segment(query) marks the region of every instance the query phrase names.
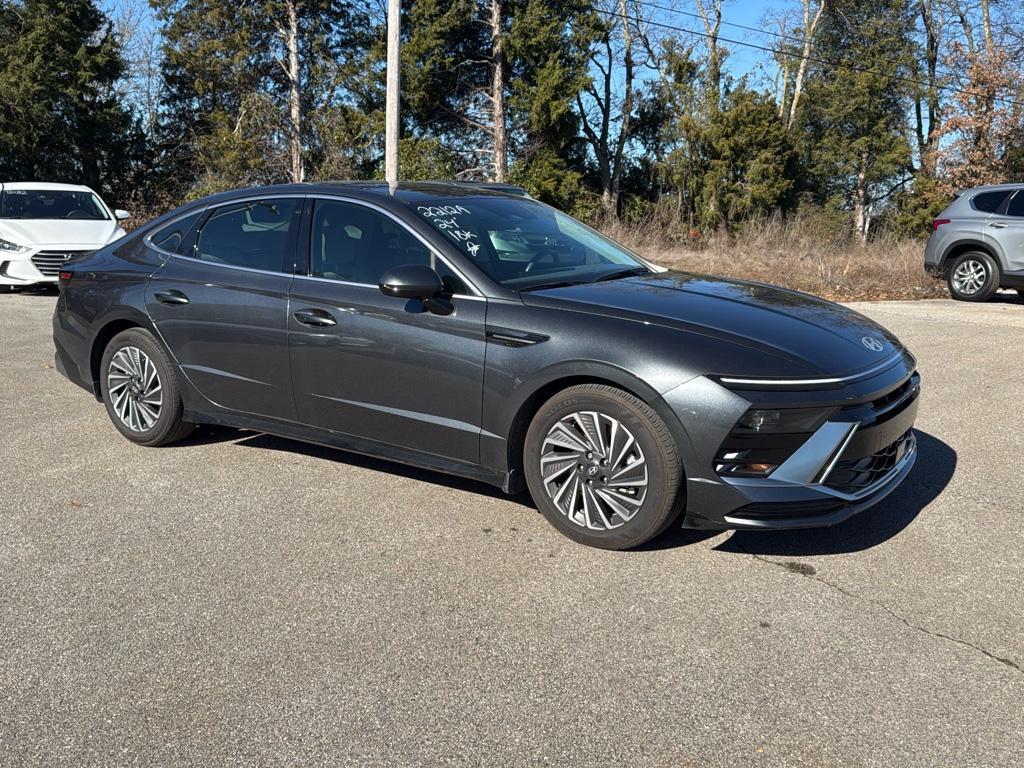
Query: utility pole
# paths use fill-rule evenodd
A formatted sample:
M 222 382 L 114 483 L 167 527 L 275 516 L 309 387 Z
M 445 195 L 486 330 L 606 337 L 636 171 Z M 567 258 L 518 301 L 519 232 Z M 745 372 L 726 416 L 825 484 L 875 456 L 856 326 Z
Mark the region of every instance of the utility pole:
M 399 175 L 399 132 L 400 128 L 399 113 L 400 73 L 400 0 L 388 0 L 386 92 L 385 147 L 385 171 L 386 181 L 392 185 L 398 182 Z

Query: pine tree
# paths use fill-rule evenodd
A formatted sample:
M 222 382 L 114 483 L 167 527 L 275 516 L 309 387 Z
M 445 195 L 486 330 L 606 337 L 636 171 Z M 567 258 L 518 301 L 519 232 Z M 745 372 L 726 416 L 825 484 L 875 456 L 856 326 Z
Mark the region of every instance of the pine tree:
M 822 18 L 818 48 L 820 59 L 809 67 L 801 129 L 804 158 L 811 175 L 809 187 L 818 200 L 851 213 L 853 232 L 864 243 L 881 204 L 901 185 L 912 167 L 910 147 L 905 134 L 910 101 L 909 80 L 911 62 L 913 21 L 906 0 L 835 0 L 831 12 Z
M 4 93 L 4 108 L 0 115 L 0 178 L 84 183 L 114 198 L 128 193 L 135 157 L 141 152 L 142 137 L 131 111 L 121 100 L 114 87 L 124 68 L 120 47 L 105 16 L 91 0 L 23 0 L 0 4 L 0 93 Z

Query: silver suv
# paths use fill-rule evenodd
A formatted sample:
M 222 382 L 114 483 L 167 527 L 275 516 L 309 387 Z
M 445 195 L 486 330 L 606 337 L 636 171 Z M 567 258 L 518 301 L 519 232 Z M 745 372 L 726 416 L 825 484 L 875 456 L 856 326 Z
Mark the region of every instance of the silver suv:
M 953 202 L 933 221 L 933 231 L 925 248 L 925 270 L 946 278 L 952 298 L 965 301 L 985 301 L 1000 288 L 1015 288 L 1024 297 L 1024 183 L 978 187 L 957 194 Z

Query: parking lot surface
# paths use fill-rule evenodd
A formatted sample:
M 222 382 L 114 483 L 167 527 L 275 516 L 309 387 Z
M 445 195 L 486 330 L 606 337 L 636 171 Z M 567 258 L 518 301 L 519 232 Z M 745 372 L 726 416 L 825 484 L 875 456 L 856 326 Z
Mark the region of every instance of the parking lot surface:
M 139 449 L 119 436 L 100 405 L 52 369 L 52 295 L 0 295 L 0 766 L 187 765 L 972 766 L 1020 766 L 1024 728 L 1024 438 L 1022 434 L 1024 303 L 1011 297 L 980 306 L 941 301 L 857 305 L 899 335 L 918 357 L 923 380 L 918 464 L 905 484 L 878 507 L 836 528 L 799 533 L 670 533 L 641 552 L 614 553 L 584 548 L 559 536 L 523 498 L 509 499 L 483 485 L 257 434 L 204 427 L 181 446 Z

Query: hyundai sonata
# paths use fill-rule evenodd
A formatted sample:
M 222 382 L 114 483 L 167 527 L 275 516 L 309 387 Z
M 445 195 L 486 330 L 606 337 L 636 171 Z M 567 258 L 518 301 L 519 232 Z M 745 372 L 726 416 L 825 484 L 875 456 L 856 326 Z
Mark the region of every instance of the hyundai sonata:
M 787 529 L 835 524 L 880 501 L 903 481 L 915 460 L 914 422 L 920 385 L 914 358 L 891 333 L 857 313 L 827 301 L 768 285 L 662 270 L 572 218 L 513 190 L 472 184 L 425 182 L 291 185 L 234 191 L 190 203 L 107 247 L 64 265 L 54 323 L 57 368 L 103 402 L 115 427 L 128 439 L 147 447 L 172 443 L 201 423 L 229 425 L 355 451 L 483 481 L 513 493 L 528 489 L 541 512 L 563 534 L 590 545 L 616 549 L 638 546 L 675 523 L 690 528 Z

